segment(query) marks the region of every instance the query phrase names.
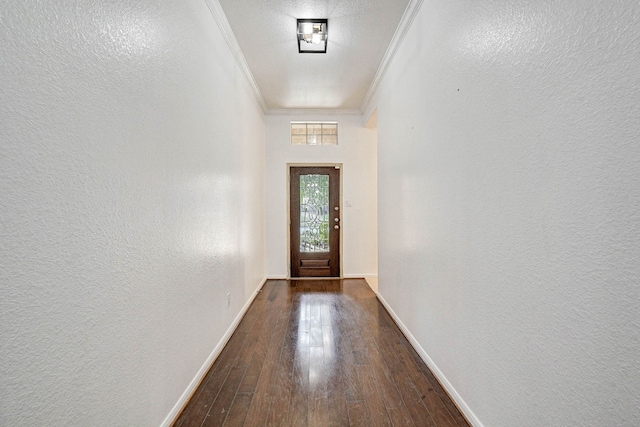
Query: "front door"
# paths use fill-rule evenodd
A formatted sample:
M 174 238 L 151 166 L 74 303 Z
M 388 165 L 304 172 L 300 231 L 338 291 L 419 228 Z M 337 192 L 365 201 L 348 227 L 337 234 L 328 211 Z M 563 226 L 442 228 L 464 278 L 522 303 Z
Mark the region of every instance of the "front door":
M 291 277 L 340 277 L 340 193 L 340 168 L 333 167 L 290 167 L 290 217 Z

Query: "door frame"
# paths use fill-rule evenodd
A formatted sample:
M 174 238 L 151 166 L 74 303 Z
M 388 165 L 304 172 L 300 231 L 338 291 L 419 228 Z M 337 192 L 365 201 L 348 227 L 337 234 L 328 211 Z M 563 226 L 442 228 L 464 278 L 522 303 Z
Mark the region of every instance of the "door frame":
M 292 278 L 291 273 L 291 193 L 290 176 L 292 167 L 332 167 L 340 169 L 339 177 L 339 192 L 340 226 L 339 230 L 340 236 L 339 255 L 340 275 L 338 278 L 344 278 L 343 260 L 344 232 L 343 234 L 344 224 L 343 195 L 343 180 L 344 172 L 343 163 L 299 163 L 295 162 L 286 164 L 286 200 L 287 230 L 286 234 L 287 246 L 287 279 L 304 280 L 317 280 L 330 279 L 335 277 L 298 278 L 298 277 Z

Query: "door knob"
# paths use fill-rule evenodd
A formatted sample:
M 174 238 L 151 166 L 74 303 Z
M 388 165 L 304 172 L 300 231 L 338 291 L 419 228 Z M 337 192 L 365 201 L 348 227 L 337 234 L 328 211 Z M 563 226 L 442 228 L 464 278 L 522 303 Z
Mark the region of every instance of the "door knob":
M 335 217 L 337 218 L 334 218 L 335 223 L 336 222 L 339 222 L 339 218 Z
M 337 229 L 335 230 L 339 229 L 339 225 L 334 225 L 334 229 Z

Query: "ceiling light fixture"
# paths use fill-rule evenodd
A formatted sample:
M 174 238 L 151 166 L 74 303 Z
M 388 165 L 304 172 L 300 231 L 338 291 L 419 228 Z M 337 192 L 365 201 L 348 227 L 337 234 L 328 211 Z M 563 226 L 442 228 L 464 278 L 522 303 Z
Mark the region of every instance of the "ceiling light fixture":
M 297 19 L 297 31 L 298 49 L 299 53 L 326 53 L 328 34 L 328 19 Z

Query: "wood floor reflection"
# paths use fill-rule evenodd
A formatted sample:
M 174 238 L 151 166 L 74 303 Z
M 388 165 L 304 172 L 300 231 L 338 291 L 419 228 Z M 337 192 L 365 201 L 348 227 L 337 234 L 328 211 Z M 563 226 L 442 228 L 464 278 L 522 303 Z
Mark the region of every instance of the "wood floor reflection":
M 270 280 L 264 286 L 223 351 L 174 425 L 179 426 L 409 426 L 468 426 L 463 417 L 376 298 L 364 280 L 358 279 L 339 280 Z

